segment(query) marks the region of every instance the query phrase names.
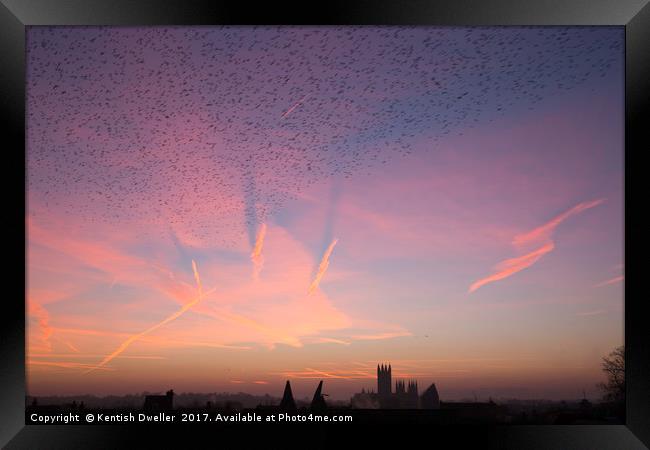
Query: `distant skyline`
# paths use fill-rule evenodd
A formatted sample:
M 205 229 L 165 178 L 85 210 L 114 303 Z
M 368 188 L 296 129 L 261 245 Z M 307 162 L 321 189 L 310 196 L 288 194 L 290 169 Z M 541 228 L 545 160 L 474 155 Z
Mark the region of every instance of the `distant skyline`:
M 27 34 L 27 395 L 122 394 L 141 392 L 241 392 L 279 396 L 288 378 L 297 399 L 311 395 L 320 378 L 332 399 L 345 400 L 363 388 L 375 388 L 377 363 L 392 363 L 394 379 L 415 379 L 423 389 L 434 381 L 443 400 L 479 397 L 563 399 L 600 396 L 594 384 L 602 381 L 601 358 L 623 343 L 623 198 L 623 28 L 610 27 L 437 28 L 433 27 L 29 27 Z

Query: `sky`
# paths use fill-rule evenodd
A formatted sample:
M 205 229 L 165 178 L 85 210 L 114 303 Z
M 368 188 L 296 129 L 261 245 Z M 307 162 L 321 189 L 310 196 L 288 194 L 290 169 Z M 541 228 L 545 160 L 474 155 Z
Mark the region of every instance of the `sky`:
M 244 392 L 279 396 L 288 378 L 297 397 L 309 396 L 322 378 L 325 392 L 337 400 L 376 386 L 376 364 L 391 362 L 394 378 L 416 379 L 422 391 L 434 381 L 442 399 L 492 398 L 597 398 L 601 358 L 623 343 L 623 180 L 623 28 L 613 27 L 437 28 L 433 27 L 29 27 L 27 34 L 27 389 L 29 395 L 122 394 L 141 392 Z

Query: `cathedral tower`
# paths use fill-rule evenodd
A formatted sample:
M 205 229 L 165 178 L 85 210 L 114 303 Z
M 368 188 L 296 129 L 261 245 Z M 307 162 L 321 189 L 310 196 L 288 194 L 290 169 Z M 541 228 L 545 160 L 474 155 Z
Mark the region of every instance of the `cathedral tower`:
M 378 394 L 380 398 L 389 398 L 391 394 L 392 390 L 392 383 L 391 368 L 390 364 L 387 366 L 383 364 L 377 366 L 377 372 Z

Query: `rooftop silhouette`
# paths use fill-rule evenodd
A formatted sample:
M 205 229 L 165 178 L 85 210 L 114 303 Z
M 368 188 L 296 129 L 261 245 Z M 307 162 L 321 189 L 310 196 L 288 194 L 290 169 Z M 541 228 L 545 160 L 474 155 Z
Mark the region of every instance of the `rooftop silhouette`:
M 285 387 L 284 392 L 282 399 L 280 403 L 280 409 L 287 412 L 296 412 L 297 410 L 296 404 L 292 392 L 290 382 L 287 380 Z

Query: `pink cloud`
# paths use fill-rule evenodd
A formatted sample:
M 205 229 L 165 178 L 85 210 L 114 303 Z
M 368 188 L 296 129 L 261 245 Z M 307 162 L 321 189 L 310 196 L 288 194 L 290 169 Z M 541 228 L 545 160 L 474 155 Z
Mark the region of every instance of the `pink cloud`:
M 397 331 L 393 332 L 387 332 L 372 334 L 356 334 L 350 337 L 357 340 L 380 340 L 393 338 L 398 337 L 411 336 L 412 333 L 405 331 Z
M 283 118 L 287 116 L 289 114 L 301 104 L 305 101 L 310 94 L 308 93 L 301 99 L 290 108 L 284 113 L 281 116 L 281 118 Z
M 253 250 L 251 254 L 251 260 L 253 264 L 253 280 L 256 281 L 259 279 L 259 275 L 262 269 L 264 260 L 263 254 L 262 254 L 264 238 L 266 234 L 266 229 L 267 227 L 265 223 L 262 223 L 257 233 L 255 245 Z
M 93 364 L 82 363 L 57 361 L 38 361 L 28 360 L 27 363 L 28 367 L 31 366 L 51 366 L 59 368 L 74 369 L 89 369 L 94 368 Z M 101 367 L 96 369 L 105 370 L 110 370 L 112 371 L 116 369 L 104 367 Z
M 600 309 L 598 310 L 589 311 L 583 312 L 579 312 L 575 314 L 578 316 L 589 316 L 600 315 L 606 312 L 606 310 Z
M 52 347 L 50 340 L 54 330 L 50 325 L 50 316 L 47 310 L 37 302 L 32 301 L 28 303 L 28 315 L 36 320 L 41 334 L 29 333 L 29 343 L 33 346 L 43 346 L 46 350 L 51 351 Z M 32 330 L 33 328 L 28 329 Z
M 518 257 L 505 260 L 497 265 L 493 274 L 478 280 L 471 284 L 467 292 L 470 293 L 487 284 L 507 278 L 522 270 L 531 266 L 537 262 L 542 256 L 550 252 L 554 249 L 555 245 L 552 239 L 552 235 L 558 225 L 571 216 L 592 208 L 602 203 L 605 199 L 597 199 L 597 200 L 580 203 L 572 208 L 557 216 L 550 221 L 528 232 L 516 235 L 511 243 L 519 249 L 526 245 L 547 242 L 540 247 L 528 253 Z
M 554 245 L 552 242 L 546 244 L 534 251 L 522 256 L 506 260 L 500 263 L 495 267 L 496 272 L 484 278 L 480 279 L 472 284 L 469 289 L 469 293 L 473 292 L 482 286 L 489 283 L 504 279 L 522 270 L 531 266 L 539 260 L 544 255 L 553 250 Z
M 603 203 L 604 199 L 598 199 L 587 202 L 583 202 L 557 216 L 545 224 L 528 232 L 516 235 L 513 240 L 513 244 L 517 247 L 521 247 L 528 244 L 533 244 L 542 241 L 546 241 L 550 239 L 552 234 L 557 226 L 570 217 L 591 208 Z
M 193 299 L 184 304 L 180 309 L 160 322 L 139 333 L 133 335 L 121 343 L 119 347 L 100 361 L 96 366 L 87 371 L 90 372 L 105 365 L 123 352 L 134 342 L 143 336 L 150 333 L 183 315 L 187 311 L 199 302 L 204 295 L 202 285 L 195 261 L 192 259 L 192 267 L 198 290 L 198 295 Z
M 329 266 L 329 259 L 333 251 L 334 247 L 338 241 L 338 239 L 333 239 L 324 254 L 319 265 L 318 271 L 314 279 L 310 285 L 308 291 L 311 295 L 318 287 Z
M 624 276 L 622 275 L 604 281 L 595 285 L 594 287 L 602 287 L 622 282 L 624 280 Z
M 38 220 L 27 221 L 31 255 L 28 259 L 30 304 L 37 305 L 39 299 L 47 300 L 53 308 L 60 302 L 81 307 L 48 314 L 49 333 L 56 332 L 62 347 L 56 350 L 72 354 L 93 350 L 107 355 L 96 365 L 79 369 L 107 366 L 113 359 L 128 355 L 124 353 L 188 347 L 202 347 L 238 351 L 260 346 L 273 349 L 278 343 L 295 347 L 332 343 L 349 345 L 352 340 L 370 338 L 348 331 L 363 323 L 336 307 L 322 288 L 308 292 L 314 281 L 311 277 L 312 255 L 288 230 L 277 226 L 265 227 L 264 251 L 265 269 L 254 283 L 250 276 L 250 263 L 243 248 L 242 259 L 225 264 L 209 257 L 201 261 L 201 278 L 194 269 L 191 275 L 174 270 L 173 259 L 177 253 L 171 241 L 157 242 L 155 254 L 144 256 L 129 251 L 132 245 L 141 243 L 136 236 L 119 227 L 104 225 L 87 232 L 63 233 L 64 224 L 53 217 L 51 221 L 40 215 Z M 136 297 L 129 303 L 103 303 L 101 316 L 93 313 L 95 291 L 103 290 L 105 298 L 118 296 L 117 288 L 135 293 Z M 369 336 L 386 339 L 393 337 L 392 326 L 376 323 L 366 328 Z M 320 281 L 328 268 L 334 244 L 324 254 L 316 279 Z M 205 291 L 201 302 L 193 302 L 198 284 L 217 288 Z M 38 318 L 44 313 L 33 306 L 30 312 L 36 322 L 29 332 L 39 332 Z M 36 339 L 29 339 L 30 352 L 53 350 L 39 347 Z M 166 299 L 171 299 L 182 307 L 174 309 Z M 51 269 L 56 269 L 56 275 L 43 277 Z M 199 250 L 209 255 L 209 250 L 200 246 Z

